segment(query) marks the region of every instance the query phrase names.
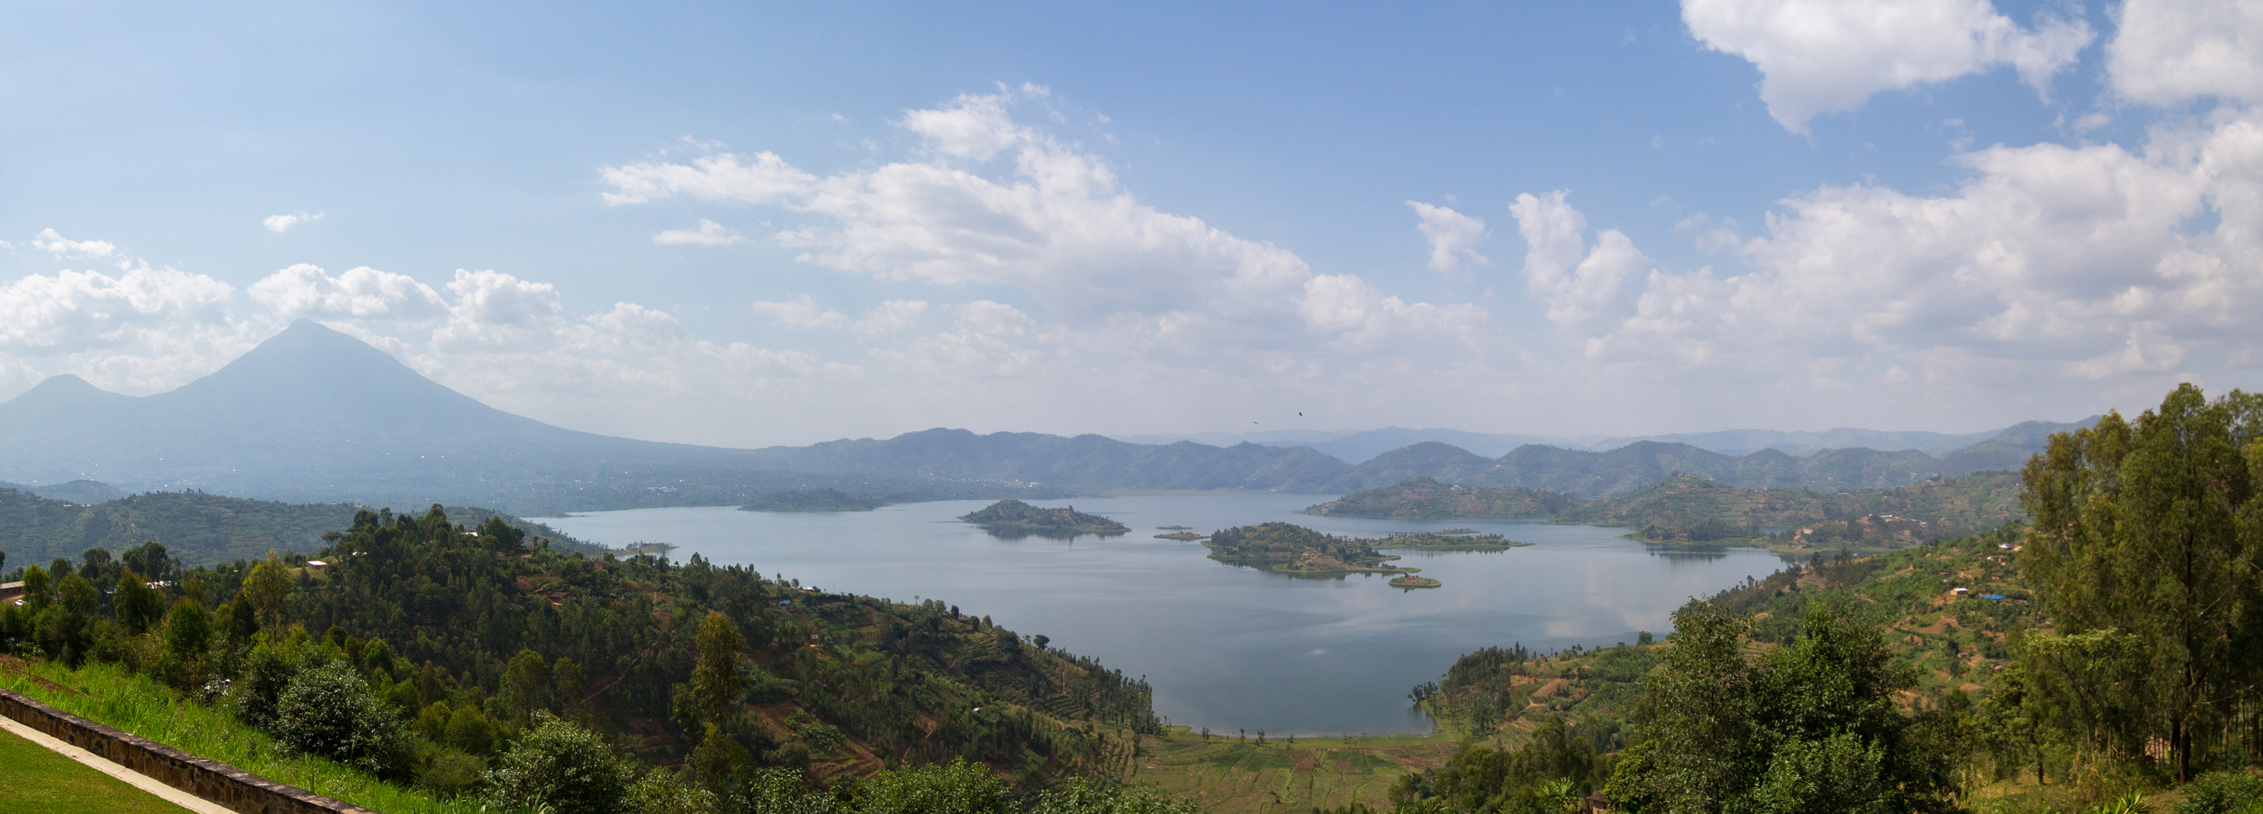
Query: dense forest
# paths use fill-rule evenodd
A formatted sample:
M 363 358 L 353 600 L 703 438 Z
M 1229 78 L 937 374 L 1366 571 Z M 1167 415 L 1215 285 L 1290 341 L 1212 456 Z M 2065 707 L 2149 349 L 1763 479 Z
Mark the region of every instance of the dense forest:
M 0 610 L 0 648 L 74 664 L 88 660 L 122 663 L 160 678 L 314 753 L 451 794 L 489 794 L 512 806 L 545 804 L 544 789 L 520 788 L 507 772 L 523 749 L 564 749 L 588 732 L 649 764 L 681 766 L 686 782 L 724 802 L 777 794 L 780 770 L 812 789 L 898 767 L 964 762 L 1029 788 L 1076 776 L 1109 776 L 1131 759 L 1137 734 L 1159 731 L 1146 684 L 934 600 L 913 604 L 824 592 L 741 568 L 559 550 L 494 516 L 475 528 L 459 526 L 437 506 L 421 516 L 362 510 L 316 554 L 184 568 L 161 544 L 140 545 L 115 558 L 104 548 L 22 569 L 27 600 Z M 309 722 L 291 699 L 315 692 L 346 718 Z
M 2263 811 L 2263 781 L 2249 770 L 2263 760 L 2263 430 L 2263 399 L 2236 391 L 2212 402 L 2188 384 L 2133 422 L 2110 414 L 2092 428 L 2055 436 L 2021 473 L 2020 501 L 2030 523 L 1873 556 L 1820 556 L 1682 608 L 1668 639 L 1540 655 L 1515 645 L 1472 652 L 1411 696 L 1467 742 L 1443 768 L 1406 777 L 1391 795 L 1400 811 L 1544 812 L 1597 804 L 1628 812 L 2055 811 L 2137 812 L 2172 803 L 2179 814 Z

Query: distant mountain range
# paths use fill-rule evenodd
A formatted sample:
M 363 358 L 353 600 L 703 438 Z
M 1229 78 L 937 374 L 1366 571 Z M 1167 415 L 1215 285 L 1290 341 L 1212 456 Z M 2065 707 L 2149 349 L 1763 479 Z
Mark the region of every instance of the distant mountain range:
M 1498 457 L 1525 445 L 1553 446 L 1567 449 L 1604 452 L 1646 441 L 1684 444 L 1733 457 L 1771 449 L 1796 456 L 1811 455 L 1824 450 L 1862 448 L 1883 451 L 1917 450 L 1937 457 L 1997 437 L 2009 428 L 1962 434 L 1841 428 L 1818 432 L 1746 429 L 1711 432 L 1637 436 L 1586 436 L 1578 438 L 1516 434 L 1492 434 L 1440 428 L 1410 429 L 1391 427 L 1365 431 L 1279 431 L 1177 435 L 1129 435 L 1111 436 L 1128 443 L 1163 444 L 1186 440 L 1218 446 L 1252 443 L 1274 446 L 1303 446 L 1356 465 L 1392 450 L 1424 442 L 1445 443 L 1485 457 Z M 2087 426 L 2097 420 L 2095 416 L 2071 425 L 2043 424 L 2050 427 Z
M 2017 468 L 2056 430 L 2085 425 L 2030 422 L 1981 437 L 1843 430 L 1808 434 L 1743 431 L 1690 436 L 1711 443 L 1820 443 L 1861 433 L 1879 443 L 1931 445 L 1904 449 L 1831 448 L 1800 457 L 1774 448 L 1733 455 L 1680 441 L 1639 440 L 1602 450 L 1549 445 L 1541 437 L 1384 429 L 1289 445 L 1292 433 L 1222 446 L 1187 441 L 1144 445 L 1104 437 L 930 430 L 897 436 L 749 450 L 649 442 L 571 431 L 496 410 L 419 375 L 379 349 L 303 320 L 214 373 L 168 393 L 139 398 L 105 392 L 74 376 L 56 376 L 0 406 L 0 480 L 36 484 L 22 489 L 71 502 L 99 502 L 103 482 L 130 492 L 190 489 L 271 500 L 350 501 L 415 508 L 435 503 L 488 506 L 528 517 L 561 511 L 673 505 L 740 505 L 780 492 L 826 488 L 896 502 L 950 498 L 1043 498 L 1121 489 L 1232 490 L 1345 493 L 1422 476 L 1470 486 L 1519 486 L 1592 498 L 1619 495 L 1682 471 L 1740 487 L 1805 487 L 1829 492 L 1894 487 L 1932 476 Z M 71 481 L 99 481 L 63 496 Z

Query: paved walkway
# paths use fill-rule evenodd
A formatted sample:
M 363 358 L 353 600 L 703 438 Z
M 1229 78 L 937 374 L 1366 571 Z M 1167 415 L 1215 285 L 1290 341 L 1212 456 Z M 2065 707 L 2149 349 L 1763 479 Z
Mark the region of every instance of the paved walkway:
M 231 810 L 135 772 L 81 748 L 54 738 L 6 717 L 0 717 L 0 728 L 150 793 L 162 799 L 199 814 L 237 814 Z

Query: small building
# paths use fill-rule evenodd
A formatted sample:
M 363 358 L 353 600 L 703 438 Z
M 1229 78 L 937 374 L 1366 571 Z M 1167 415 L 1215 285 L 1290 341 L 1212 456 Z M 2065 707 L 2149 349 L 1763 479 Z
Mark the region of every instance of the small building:
M 24 593 L 24 582 L 16 582 L 0 583 L 0 604 L 8 604 L 18 602 Z
M 1965 596 L 1969 594 L 1969 588 L 1958 587 L 1951 590 L 1951 593 L 1956 596 L 1961 597 Z
M 310 569 L 320 569 L 328 566 L 327 562 L 319 560 L 308 560 L 306 563 L 306 567 Z

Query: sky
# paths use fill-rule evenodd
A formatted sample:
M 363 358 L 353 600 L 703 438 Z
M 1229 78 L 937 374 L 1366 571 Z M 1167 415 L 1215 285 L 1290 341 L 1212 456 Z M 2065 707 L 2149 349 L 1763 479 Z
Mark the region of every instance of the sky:
M 2263 383 L 2263 2 L 2252 1 L 1686 0 L 1564 3 L 1028 3 L 248 4 L 0 3 L 0 400 L 64 372 L 134 396 L 170 391 L 304 318 L 368 340 L 435 380 L 501 408 L 574 429 L 656 440 L 752 447 L 933 428 L 1114 434 L 1425 427 L 1574 436 L 1839 427 L 1957 432 L 2151 406 L 2180 381 L 2220 392 Z

